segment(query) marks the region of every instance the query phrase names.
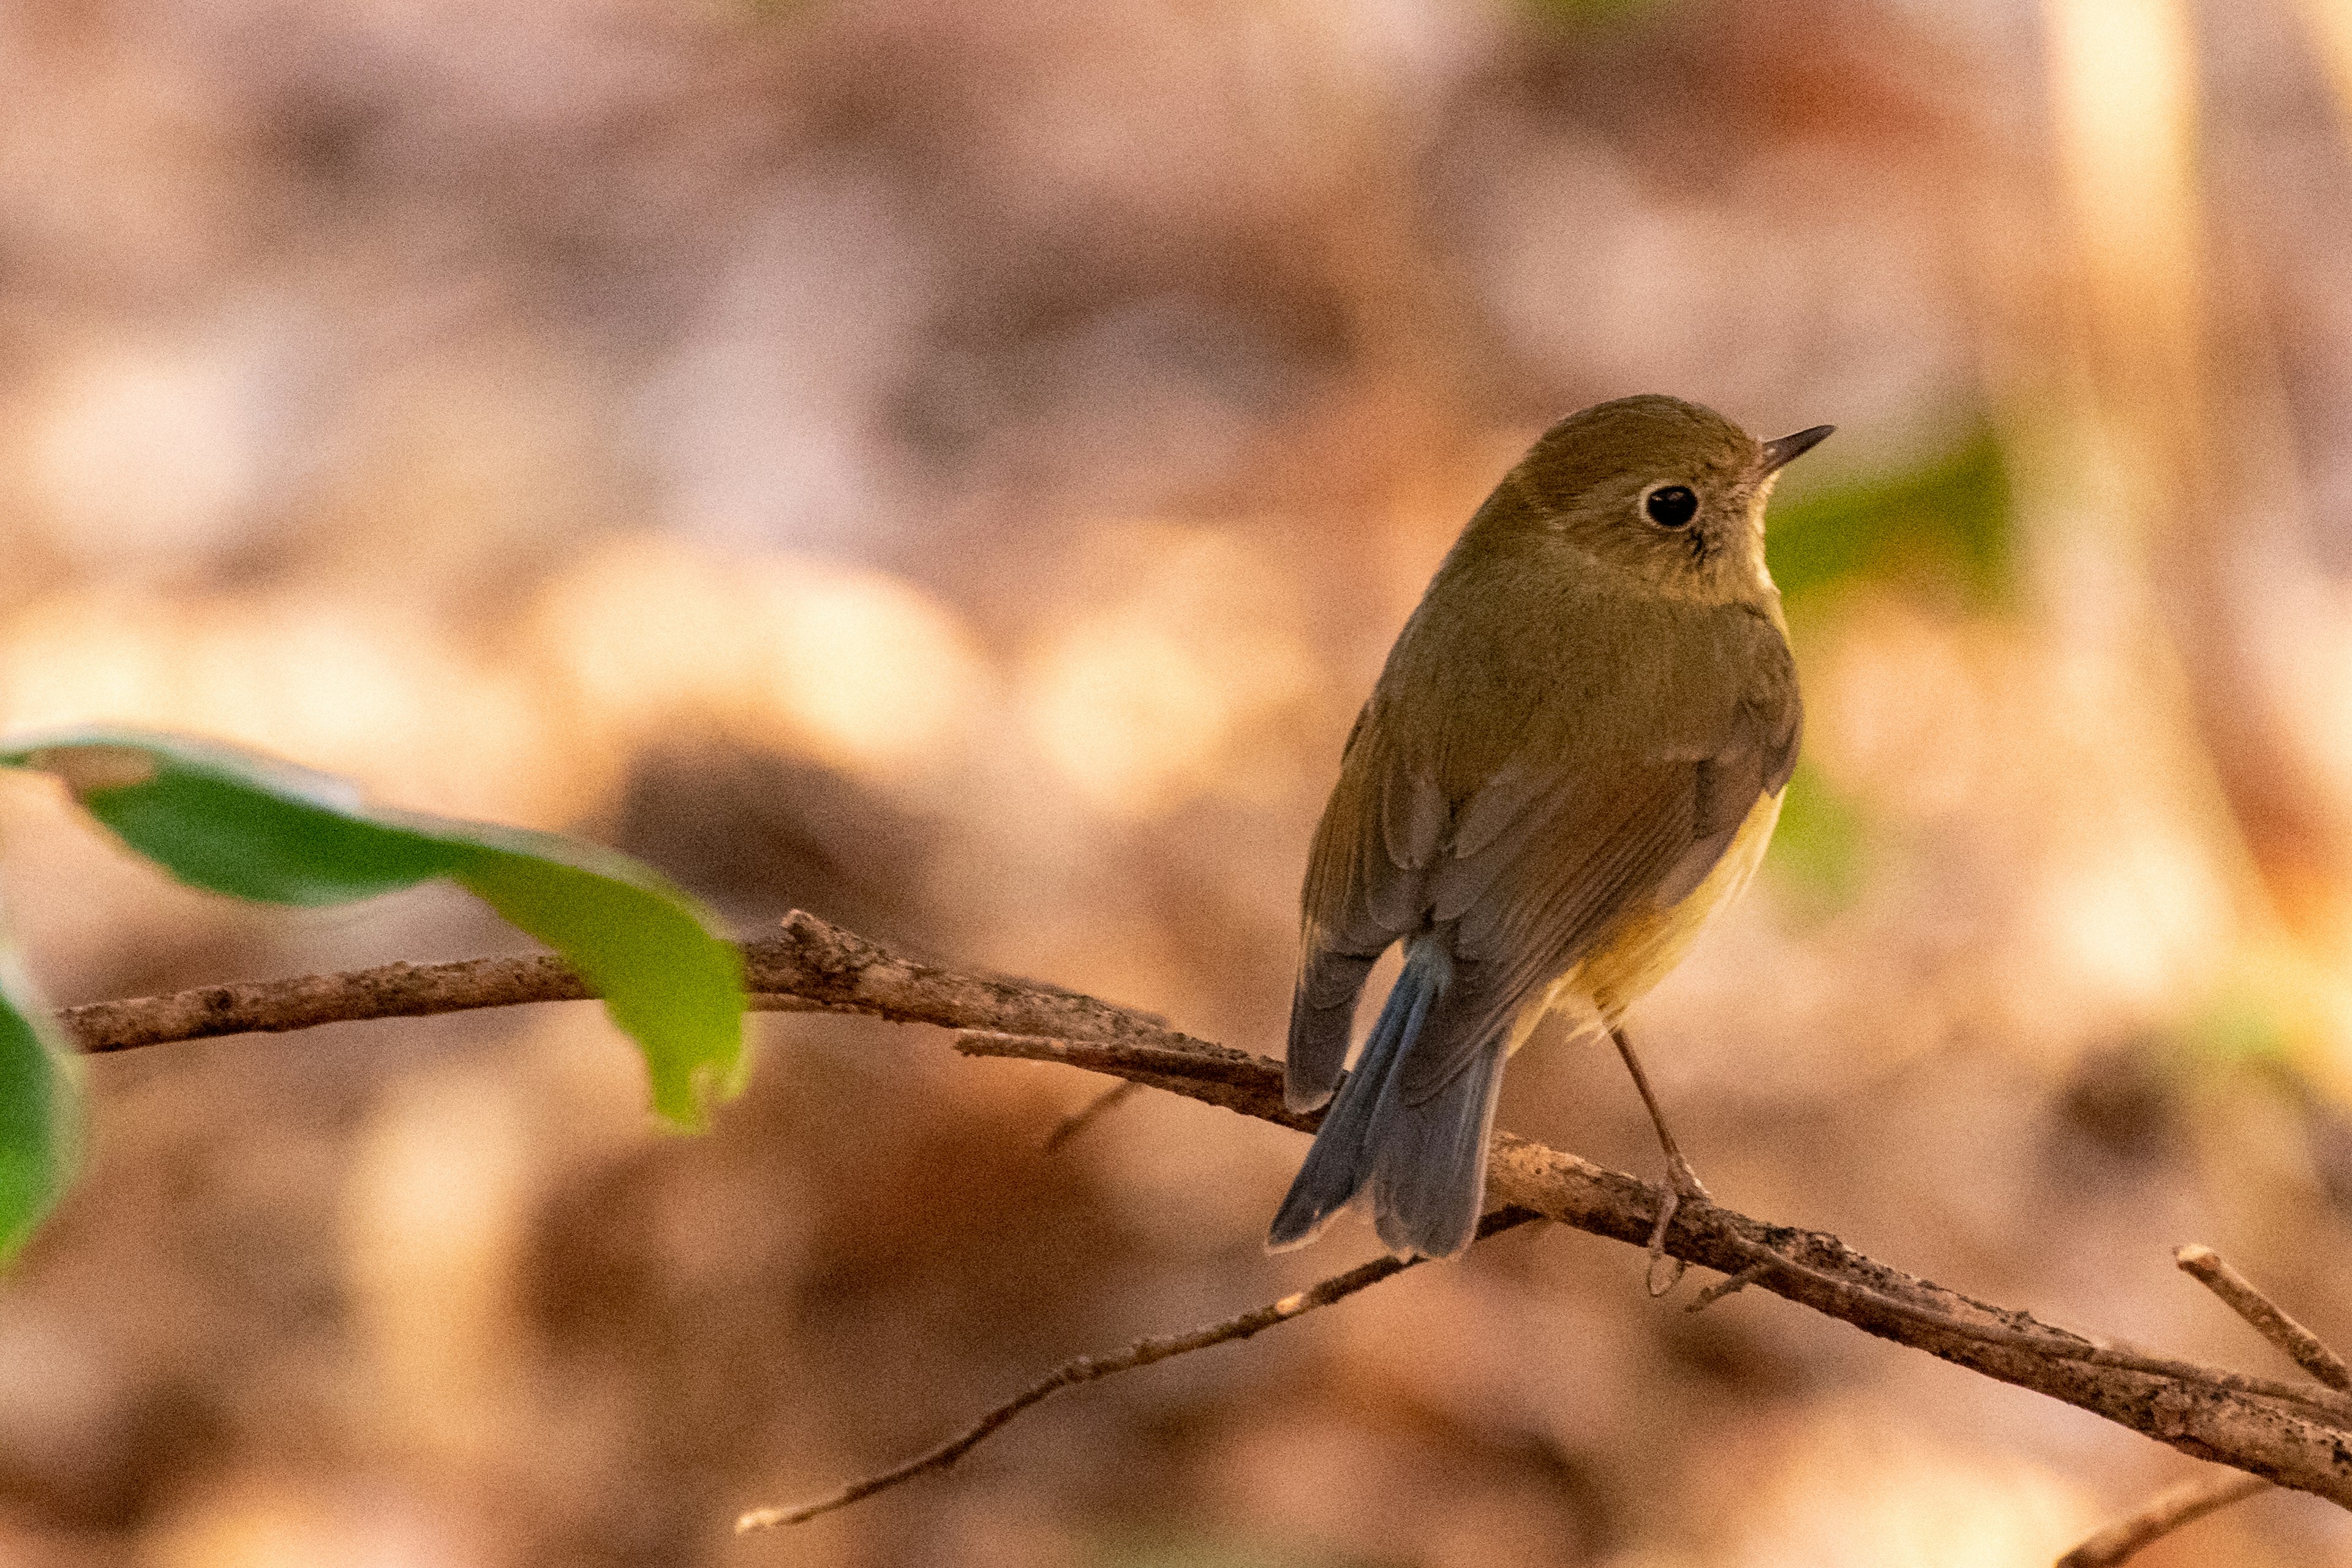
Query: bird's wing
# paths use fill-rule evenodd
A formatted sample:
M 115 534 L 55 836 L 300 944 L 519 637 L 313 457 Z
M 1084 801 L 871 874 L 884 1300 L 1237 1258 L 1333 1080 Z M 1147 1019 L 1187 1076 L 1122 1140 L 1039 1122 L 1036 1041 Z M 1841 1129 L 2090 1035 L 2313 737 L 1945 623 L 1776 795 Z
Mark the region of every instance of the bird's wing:
M 1315 945 L 1351 956 L 1372 957 L 1426 921 L 1428 878 L 1450 829 L 1452 811 L 1427 758 L 1391 743 L 1387 733 L 1368 723 L 1369 704 L 1344 752 L 1340 775 L 1314 837 L 1302 902 Z
M 1427 879 L 1449 826 L 1450 810 L 1433 771 L 1389 749 L 1369 705 L 1350 735 L 1338 782 L 1317 829 L 1303 894 L 1303 941 L 1286 1051 L 1286 1094 L 1294 1110 L 1321 1105 L 1339 1080 L 1348 1047 L 1356 1002 L 1374 960 L 1393 942 L 1426 924 Z
M 1677 904 L 1702 882 L 1727 848 L 1761 795 L 1780 795 L 1793 773 L 1801 728 L 1801 706 L 1792 658 L 1779 628 L 1752 616 L 1753 625 L 1741 627 L 1742 665 L 1749 673 L 1733 710 L 1726 740 L 1699 762 L 1693 840 L 1651 896 L 1662 906 Z
M 1760 795 L 1783 788 L 1793 766 L 1801 718 L 1792 663 L 1778 628 L 1749 610 L 1722 609 L 1672 620 L 1593 711 L 1611 714 L 1608 724 L 1570 711 L 1533 727 L 1523 744 L 1455 811 L 1433 864 L 1416 875 L 1422 919 L 1450 933 L 1454 983 L 1402 1070 L 1400 1091 L 1416 1104 L 1441 1090 L 1540 988 L 1590 952 L 1619 917 L 1640 908 L 1676 903 L 1706 878 Z

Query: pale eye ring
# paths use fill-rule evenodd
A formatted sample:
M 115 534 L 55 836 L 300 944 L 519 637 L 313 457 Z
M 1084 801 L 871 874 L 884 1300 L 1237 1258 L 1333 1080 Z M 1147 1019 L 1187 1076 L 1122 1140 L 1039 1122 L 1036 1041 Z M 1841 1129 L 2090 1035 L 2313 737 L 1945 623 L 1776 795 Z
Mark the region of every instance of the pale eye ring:
M 1644 515 L 1653 522 L 1666 529 L 1678 530 L 1687 526 L 1697 514 L 1699 503 L 1695 491 L 1686 485 L 1669 483 L 1654 487 L 1644 493 L 1642 503 Z

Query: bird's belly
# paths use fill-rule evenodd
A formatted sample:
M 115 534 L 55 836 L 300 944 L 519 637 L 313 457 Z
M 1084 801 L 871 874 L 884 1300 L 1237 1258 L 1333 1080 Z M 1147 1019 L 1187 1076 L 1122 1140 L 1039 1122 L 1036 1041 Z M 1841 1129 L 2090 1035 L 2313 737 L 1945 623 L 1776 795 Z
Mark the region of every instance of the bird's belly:
M 1679 902 L 1665 908 L 1647 907 L 1624 917 L 1603 941 L 1563 973 L 1517 1018 L 1510 1044 L 1513 1050 L 1522 1044 L 1544 1014 L 1558 1006 L 1598 1015 L 1598 1022 L 1613 1023 L 1628 1006 L 1657 984 L 1680 962 L 1709 919 L 1747 886 L 1763 858 L 1780 815 L 1782 795 L 1761 795 L 1708 875 Z

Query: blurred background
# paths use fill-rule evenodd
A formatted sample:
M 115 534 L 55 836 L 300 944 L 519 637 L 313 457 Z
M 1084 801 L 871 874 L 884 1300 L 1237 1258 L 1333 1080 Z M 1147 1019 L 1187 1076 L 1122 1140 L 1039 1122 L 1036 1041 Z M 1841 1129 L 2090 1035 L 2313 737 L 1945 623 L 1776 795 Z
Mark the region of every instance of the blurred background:
M 1841 426 L 1784 483 L 1771 538 L 1808 701 L 1806 753 L 1766 877 L 1633 1021 L 1687 1147 L 1722 1200 L 2061 1322 L 2269 1373 L 2272 1353 L 2169 1263 L 2174 1244 L 2213 1244 L 2342 1347 L 2352 1345 L 2352 15 L 2347 0 L 14 0 L 0 24 L 0 722 L 131 720 L 224 735 L 357 777 L 389 803 L 586 833 L 661 865 L 752 935 L 795 905 L 943 962 L 1029 974 L 1144 1006 L 1232 1046 L 1278 1050 L 1305 846 L 1354 711 L 1434 562 L 1497 475 L 1560 413 L 1637 390 L 1702 399 L 1759 434 Z M 0 1563 L 84 1565 L 926 1564 L 1290 1568 L 1348 1564 L 2039 1564 L 2192 1464 L 2133 1435 L 1748 1293 L 1693 1317 L 1644 1296 L 1638 1252 L 1570 1233 L 1517 1234 L 1272 1334 L 1057 1398 L 949 1473 L 787 1534 L 732 1539 L 738 1508 L 803 1500 L 933 1444 L 1062 1359 L 1240 1310 L 1373 1253 L 1364 1226 L 1271 1260 L 1258 1242 L 1304 1141 L 1197 1104 L 1136 1098 L 1053 1153 L 1042 1140 L 1101 1084 L 1036 1064 L 961 1062 L 934 1032 L 762 1016 L 752 1089 L 700 1140 L 655 1131 L 636 1059 L 593 1006 L 172 1046 L 95 1062 L 89 1176 L 0 1289 Z M 177 891 L 24 779 L 0 789 L 0 886 L 37 974 L 61 1001 L 513 948 L 518 939 L 455 893 L 295 916 Z M 1504 1125 L 1648 1176 L 1657 1156 L 1615 1061 L 1559 1040 L 1514 1067 Z M 2150 1564 L 2352 1563 L 2352 1521 L 2310 1498 L 2267 1497 L 2151 1551 Z

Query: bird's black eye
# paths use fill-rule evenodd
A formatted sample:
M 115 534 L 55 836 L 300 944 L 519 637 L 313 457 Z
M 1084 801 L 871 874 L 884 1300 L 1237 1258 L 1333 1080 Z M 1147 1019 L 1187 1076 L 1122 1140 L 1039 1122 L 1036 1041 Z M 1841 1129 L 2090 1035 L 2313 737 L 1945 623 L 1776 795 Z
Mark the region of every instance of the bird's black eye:
M 1644 511 L 1654 522 L 1669 529 L 1679 529 L 1688 524 L 1696 516 L 1699 500 L 1689 487 L 1679 485 L 1668 485 L 1651 490 L 1644 500 Z

